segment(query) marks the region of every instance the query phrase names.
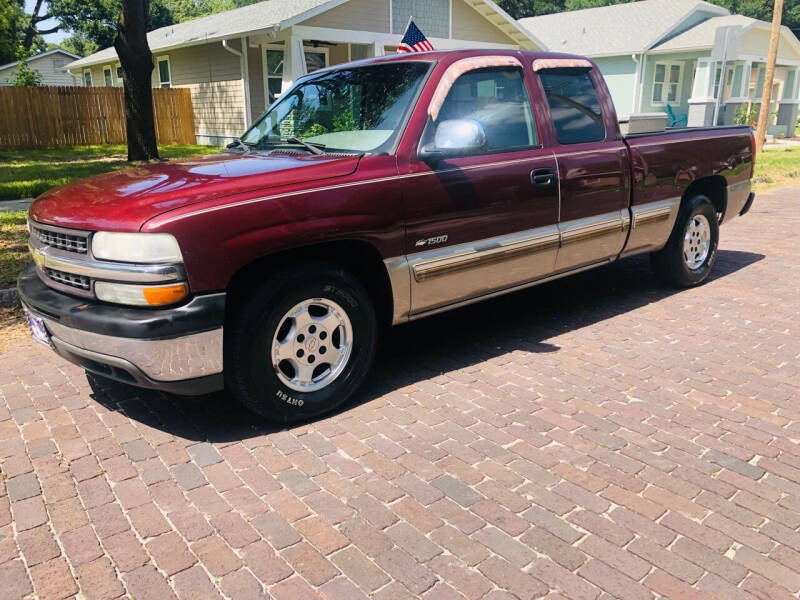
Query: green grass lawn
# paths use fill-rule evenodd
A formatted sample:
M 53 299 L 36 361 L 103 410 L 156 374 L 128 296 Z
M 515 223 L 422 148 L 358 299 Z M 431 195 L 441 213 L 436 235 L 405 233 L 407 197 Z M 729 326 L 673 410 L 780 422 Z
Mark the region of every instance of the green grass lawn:
M 770 188 L 800 184 L 800 146 L 768 149 L 763 151 L 757 156 L 755 173 L 753 181 L 756 191 L 763 191 Z
M 18 273 L 30 262 L 30 258 L 27 247 L 28 234 L 26 227 L 26 211 L 15 211 L 13 212 L 0 212 L 0 289 L 11 287 L 15 284 Z
M 34 197 L 53 187 L 65 184 L 74 180 L 131 166 L 126 160 L 127 150 L 125 145 L 107 145 L 105 146 L 78 146 L 41 149 L 0 150 L 0 200 Z M 177 159 L 215 153 L 219 148 L 194 145 L 171 145 L 158 148 L 162 159 Z

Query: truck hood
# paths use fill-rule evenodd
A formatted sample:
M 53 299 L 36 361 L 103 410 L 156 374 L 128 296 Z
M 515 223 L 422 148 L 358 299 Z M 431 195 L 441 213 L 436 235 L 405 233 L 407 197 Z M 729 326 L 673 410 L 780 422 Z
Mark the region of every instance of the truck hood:
M 224 153 L 196 159 L 146 165 L 79 180 L 44 193 L 31 206 L 29 215 L 35 221 L 79 229 L 118 231 L 136 231 L 149 219 L 162 213 L 196 203 L 230 195 L 240 195 L 282 186 L 294 185 L 348 175 L 356 169 L 359 159 L 357 155 L 310 155 L 274 151 L 268 154 L 249 153 L 243 154 Z

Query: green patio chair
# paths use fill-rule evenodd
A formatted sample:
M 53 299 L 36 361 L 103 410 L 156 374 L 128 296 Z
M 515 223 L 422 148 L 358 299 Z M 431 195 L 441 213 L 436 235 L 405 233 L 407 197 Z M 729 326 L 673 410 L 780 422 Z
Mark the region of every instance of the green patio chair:
M 680 127 L 688 127 L 688 116 L 684 115 L 678 115 L 675 111 L 671 105 L 667 104 L 666 107 L 669 120 L 667 126 L 667 127 L 671 128 Z

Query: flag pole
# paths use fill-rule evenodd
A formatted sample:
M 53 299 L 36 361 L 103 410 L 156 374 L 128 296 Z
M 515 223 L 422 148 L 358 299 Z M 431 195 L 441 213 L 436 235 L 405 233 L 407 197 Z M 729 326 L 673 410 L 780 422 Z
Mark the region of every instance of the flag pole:
M 406 28 L 404 30 L 404 36 L 408 29 L 413 20 L 413 15 L 410 15 Z

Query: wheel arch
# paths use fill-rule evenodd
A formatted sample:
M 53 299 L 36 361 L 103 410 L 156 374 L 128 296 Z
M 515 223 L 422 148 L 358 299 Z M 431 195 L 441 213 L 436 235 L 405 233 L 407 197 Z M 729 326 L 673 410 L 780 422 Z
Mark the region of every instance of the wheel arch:
M 682 196 L 682 204 L 691 198 L 697 195 L 704 195 L 708 197 L 714 205 L 719 216 L 719 221 L 723 221 L 727 208 L 727 180 L 721 175 L 711 175 L 695 180 L 687 187 Z
M 226 312 L 234 311 L 238 303 L 246 298 L 247 285 L 254 280 L 262 280 L 267 278 L 278 269 L 303 263 L 321 262 L 340 266 L 358 278 L 369 294 L 373 302 L 379 324 L 387 326 L 391 324 L 394 304 L 391 283 L 381 255 L 373 245 L 361 240 L 345 239 L 333 241 L 317 243 L 276 252 L 259 258 L 240 268 L 231 278 L 227 287 L 228 297 Z

